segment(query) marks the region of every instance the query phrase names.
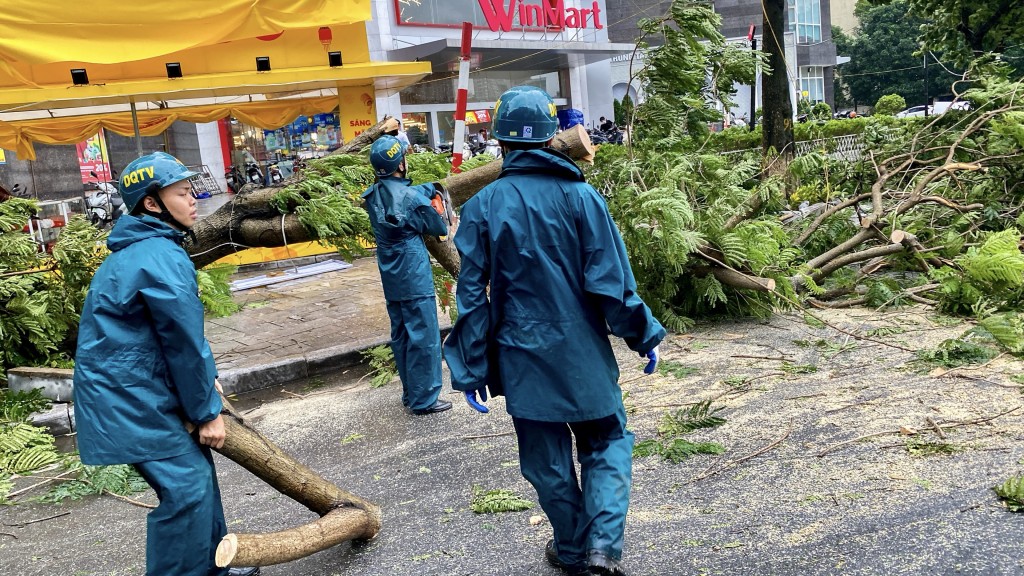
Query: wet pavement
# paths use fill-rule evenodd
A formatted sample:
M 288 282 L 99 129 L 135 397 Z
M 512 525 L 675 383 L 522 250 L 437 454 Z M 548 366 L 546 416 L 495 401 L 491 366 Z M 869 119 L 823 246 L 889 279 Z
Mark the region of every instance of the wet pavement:
M 1004 358 L 971 375 L 984 379 L 946 378 L 906 370 L 910 354 L 887 351 L 864 341 L 841 354 L 798 343 L 845 336 L 805 325 L 798 315 L 700 326 L 689 335 L 674 335 L 662 346 L 666 370 L 653 376 L 642 375 L 643 360 L 616 344 L 630 426 L 639 441 L 656 439 L 665 415 L 703 399 L 713 399 L 726 423 L 687 435 L 693 441 L 721 443 L 724 455 L 696 455 L 675 464 L 654 456 L 634 459 L 633 490 L 627 526 L 624 558 L 632 576 L 1024 575 L 1020 546 L 1024 515 L 1007 512 L 991 490 L 1024 464 L 1024 417 L 1019 410 L 983 423 L 955 426 L 1000 414 L 1024 402 L 1018 387 L 1003 386 L 1021 369 L 1021 361 Z M 469 509 L 474 487 L 510 490 L 536 503 L 536 495 L 519 473 L 515 438 L 502 398 L 490 400 L 491 414 L 478 415 L 445 386 L 444 398 L 457 402 L 451 411 L 429 416 L 411 416 L 402 409 L 398 381 L 373 389 L 360 366 L 241 396 L 236 404 L 251 425 L 332 483 L 381 505 L 384 526 L 376 538 L 358 547 L 344 544 L 296 561 L 263 568 L 263 576 L 559 576 L 542 558 L 551 527 L 539 509 L 503 514 L 475 514 Z M 0 574 L 22 576 L 136 576 L 143 572 L 146 510 L 111 497 L 90 497 L 57 505 L 26 504 L 0 508 Z M 230 531 L 267 532 L 290 529 L 316 517 L 231 461 L 216 457 Z M 934 326 L 924 321 L 891 340 L 931 345 L 964 329 Z M 926 417 L 943 426 L 951 451 L 928 456 L 923 449 L 941 440 L 926 429 Z M 831 317 L 845 329 L 869 329 L 901 321 L 868 322 Z M 794 373 L 780 370 L 780 357 L 817 370 Z M 923 431 L 915 439 L 898 434 L 900 425 Z M 148 491 L 133 498 L 151 505 L 156 497 Z M 881 435 L 859 442 L 850 441 L 871 433 Z

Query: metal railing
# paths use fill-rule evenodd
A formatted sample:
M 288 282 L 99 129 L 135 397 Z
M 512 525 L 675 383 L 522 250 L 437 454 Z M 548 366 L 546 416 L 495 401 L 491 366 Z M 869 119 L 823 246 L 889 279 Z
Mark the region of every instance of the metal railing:
M 186 166 L 189 170 L 198 173 L 198 175 L 190 179 L 193 189 L 197 194 L 208 193 L 212 195 L 219 194 L 223 192 L 219 185 L 218 181 L 214 178 L 207 165 Z

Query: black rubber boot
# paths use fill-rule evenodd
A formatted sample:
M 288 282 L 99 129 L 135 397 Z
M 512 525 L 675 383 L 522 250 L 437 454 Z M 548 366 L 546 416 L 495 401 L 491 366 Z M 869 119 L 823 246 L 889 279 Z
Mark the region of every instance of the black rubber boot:
M 588 559 L 587 564 L 592 575 L 599 576 L 628 576 L 619 561 L 612 558 L 602 551 L 598 550 L 590 550 L 588 553 Z
M 554 539 L 548 541 L 545 550 L 545 560 L 551 565 L 564 571 L 571 576 L 590 576 L 591 573 L 586 565 L 582 565 L 571 567 L 567 565 L 559 559 L 554 544 Z

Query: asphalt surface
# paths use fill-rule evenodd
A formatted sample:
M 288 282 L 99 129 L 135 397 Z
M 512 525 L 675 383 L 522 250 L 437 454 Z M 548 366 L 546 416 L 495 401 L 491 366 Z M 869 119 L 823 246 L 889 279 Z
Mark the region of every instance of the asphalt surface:
M 736 574 L 767 575 L 1024 574 L 1024 514 L 1007 513 L 990 488 L 1024 469 L 1024 409 L 970 425 L 1024 404 L 1024 396 L 1009 378 L 1022 370 L 1019 361 L 1002 358 L 961 378 L 913 366 L 909 353 L 804 324 L 799 316 L 778 316 L 768 323 L 753 320 L 701 326 L 690 335 L 673 336 L 662 348 L 670 370 L 645 378 L 640 359 L 624 348 L 618 348 L 630 425 L 639 440 L 654 438 L 663 415 L 705 398 L 723 407 L 724 425 L 690 434 L 688 439 L 721 443 L 727 451 L 718 456 L 697 455 L 676 465 L 653 457 L 634 459 L 634 488 L 627 528 L 624 560 L 632 576 Z M 294 562 L 262 569 L 265 576 L 557 575 L 542 559 L 551 525 L 529 521 L 542 511 L 479 515 L 469 509 L 473 487 L 509 489 L 536 503 L 536 495 L 519 473 L 514 435 L 501 399 L 491 401 L 492 413 L 479 416 L 449 391 L 455 409 L 432 416 L 411 416 L 402 411 L 398 381 L 373 390 L 360 367 L 240 397 L 237 404 L 254 427 L 330 481 L 383 507 L 383 529 L 374 540 L 359 546 L 342 545 Z M 26 576 L 138 575 L 144 572 L 145 510 L 106 495 L 58 505 L 24 504 L 0 508 L 0 574 Z M 230 531 L 271 532 L 313 521 L 313 515 L 230 461 L 217 457 Z M 966 327 L 935 324 L 924 314 L 873 315 L 858 311 L 830 315 L 832 322 L 850 332 L 897 325 L 904 333 L 878 339 L 917 349 L 960 334 Z M 912 442 L 941 443 L 926 422 L 929 417 L 943 428 L 952 453 L 923 457 Z M 155 502 L 152 492 L 137 495 L 138 501 Z M 916 436 L 899 435 L 899 427 L 920 431 Z M 798 365 L 814 366 L 814 372 L 795 373 Z M 883 434 L 856 442 L 842 443 L 877 432 Z

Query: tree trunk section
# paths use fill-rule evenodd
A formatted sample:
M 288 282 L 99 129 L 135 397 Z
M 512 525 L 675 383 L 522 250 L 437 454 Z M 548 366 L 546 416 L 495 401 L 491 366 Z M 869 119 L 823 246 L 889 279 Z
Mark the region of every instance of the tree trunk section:
M 381 512 L 377 505 L 339 488 L 293 458 L 257 431 L 247 426 L 225 397 L 221 396 L 224 407 L 222 414 L 226 432 L 224 445 L 217 452 L 237 463 L 264 481 L 280 493 L 293 499 L 321 517 L 314 522 L 282 532 L 260 535 L 228 534 L 218 546 L 216 560 L 219 566 L 261 566 L 294 560 L 325 549 L 347 540 L 372 538 L 379 532 L 381 525 Z M 185 423 L 190 432 L 195 428 L 192 424 Z
M 215 561 L 218 567 L 241 567 L 274 565 L 299 559 L 350 540 L 365 538 L 365 513 L 352 509 L 338 509 L 311 523 L 285 531 L 262 534 L 227 534 L 217 546 Z
M 786 0 L 763 0 L 763 47 L 768 56 L 769 73 L 762 73 L 762 108 L 763 112 L 762 129 L 762 147 L 768 158 L 778 155 L 781 162 L 773 162 L 769 167 L 769 174 L 779 174 L 794 156 L 794 141 L 792 121 L 793 115 L 785 54 L 784 34 L 785 24 Z M 770 168 L 779 163 L 783 165 L 779 171 Z M 775 149 L 775 154 L 768 154 L 771 149 Z

